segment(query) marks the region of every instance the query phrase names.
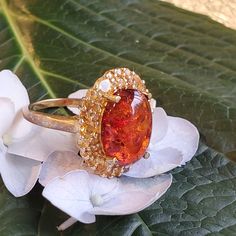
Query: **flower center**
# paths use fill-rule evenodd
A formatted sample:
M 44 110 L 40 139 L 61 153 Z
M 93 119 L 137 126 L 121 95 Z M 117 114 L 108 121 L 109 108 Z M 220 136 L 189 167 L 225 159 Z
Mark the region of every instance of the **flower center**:
M 12 142 L 12 138 L 9 134 L 5 134 L 2 136 L 3 144 L 8 147 Z
M 124 89 L 116 91 L 115 95 L 122 97 L 118 103 L 110 102 L 107 103 L 105 110 L 103 114 L 101 131 L 101 139 L 103 146 L 104 151 L 106 155 L 110 157 L 115 157 L 119 161 L 120 165 L 127 165 L 132 163 L 136 161 L 141 158 L 144 154 L 149 144 L 151 134 L 152 124 L 152 115 L 150 106 L 149 102 L 147 98 L 144 94 L 137 90 L 131 89 Z
M 101 195 L 95 194 L 94 196 L 93 194 L 90 198 L 90 200 L 93 206 L 96 206 L 94 207 L 102 205 L 104 201 Z

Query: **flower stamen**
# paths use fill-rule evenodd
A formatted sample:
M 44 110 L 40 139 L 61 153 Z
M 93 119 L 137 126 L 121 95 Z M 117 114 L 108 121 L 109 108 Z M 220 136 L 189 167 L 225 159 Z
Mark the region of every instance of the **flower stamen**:
M 98 194 L 94 194 L 96 195 L 92 195 L 90 198 L 90 200 L 92 204 L 94 207 L 102 205 L 104 202 L 104 200 L 102 196 Z
M 12 142 L 12 136 L 8 134 L 4 134 L 2 138 L 3 142 L 3 143 L 7 148 Z

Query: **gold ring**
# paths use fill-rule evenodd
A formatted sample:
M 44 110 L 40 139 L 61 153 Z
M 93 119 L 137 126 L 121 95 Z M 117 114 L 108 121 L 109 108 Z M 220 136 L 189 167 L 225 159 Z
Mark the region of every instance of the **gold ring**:
M 146 151 L 150 140 L 152 129 L 152 114 L 150 104 L 151 95 L 146 88 L 145 83 L 136 73 L 126 68 L 116 68 L 108 71 L 95 82 L 94 86 L 87 91 L 86 96 L 80 99 L 67 98 L 63 98 L 43 100 L 32 104 L 23 109 L 23 114 L 26 119 L 31 122 L 44 127 L 70 132 L 76 134 L 76 142 L 81 156 L 86 164 L 93 169 L 96 174 L 105 177 L 110 177 L 119 176 L 129 168 L 129 166 L 143 157 L 148 157 Z M 71 107 L 78 108 L 78 115 L 68 116 L 50 114 L 41 110 L 51 107 Z

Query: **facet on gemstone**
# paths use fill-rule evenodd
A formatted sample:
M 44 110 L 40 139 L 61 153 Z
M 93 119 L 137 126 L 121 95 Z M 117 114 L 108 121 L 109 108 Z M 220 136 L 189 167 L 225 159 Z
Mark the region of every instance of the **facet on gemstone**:
M 140 159 L 144 155 L 149 143 L 151 135 L 152 125 L 152 115 L 150 106 L 149 102 L 147 98 L 144 94 L 137 90 L 133 89 L 122 89 L 117 91 L 114 95 L 117 95 L 121 97 L 120 101 L 117 103 L 112 102 L 108 102 L 105 108 L 102 119 L 101 128 L 101 139 L 104 151 L 106 156 L 111 157 L 117 159 L 120 165 L 128 165 Z

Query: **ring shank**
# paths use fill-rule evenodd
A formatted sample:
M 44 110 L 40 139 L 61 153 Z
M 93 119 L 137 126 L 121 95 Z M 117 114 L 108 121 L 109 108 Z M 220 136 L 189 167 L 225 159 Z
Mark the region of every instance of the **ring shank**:
M 81 99 L 62 98 L 59 98 L 55 99 L 50 99 L 44 100 L 31 104 L 27 107 L 23 108 L 22 112 L 25 119 L 37 125 L 53 129 L 60 130 L 72 133 L 76 133 L 77 131 L 77 126 L 78 118 L 75 116 L 67 116 L 50 114 L 45 112 L 40 111 L 40 110 L 49 108 L 58 107 L 66 107 L 66 106 L 79 108 L 81 105 Z

